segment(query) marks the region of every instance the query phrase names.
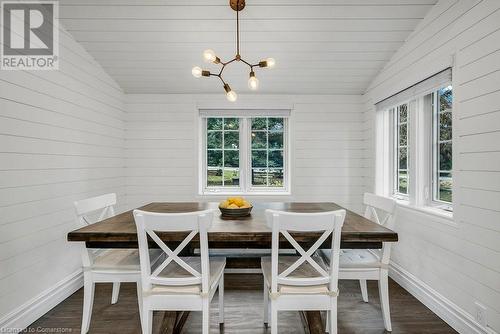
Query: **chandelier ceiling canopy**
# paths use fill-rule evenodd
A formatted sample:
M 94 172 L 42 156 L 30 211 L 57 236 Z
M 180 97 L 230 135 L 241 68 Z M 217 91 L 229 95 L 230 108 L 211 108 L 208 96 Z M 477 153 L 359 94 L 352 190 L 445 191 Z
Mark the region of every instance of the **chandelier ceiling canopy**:
M 236 101 L 238 95 L 231 88 L 228 83 L 225 82 L 223 78 L 223 73 L 226 66 L 236 61 L 241 62 L 249 66 L 250 69 L 248 83 L 249 88 L 253 90 L 257 90 L 259 85 L 259 81 L 255 75 L 254 69 L 255 67 L 266 68 L 271 68 L 275 66 L 275 61 L 273 58 L 269 58 L 262 60 L 255 64 L 250 63 L 243 59 L 240 54 L 240 46 L 239 13 L 245 6 L 245 0 L 229 0 L 230 7 L 236 12 L 236 54 L 234 58 L 226 62 L 224 62 L 217 56 L 213 50 L 209 49 L 205 50 L 203 54 L 204 61 L 209 63 L 220 64 L 221 67 L 218 73 L 212 73 L 197 66 L 192 68 L 192 75 L 197 78 L 214 76 L 219 78 L 221 81 L 226 94 L 227 99 L 232 102 Z

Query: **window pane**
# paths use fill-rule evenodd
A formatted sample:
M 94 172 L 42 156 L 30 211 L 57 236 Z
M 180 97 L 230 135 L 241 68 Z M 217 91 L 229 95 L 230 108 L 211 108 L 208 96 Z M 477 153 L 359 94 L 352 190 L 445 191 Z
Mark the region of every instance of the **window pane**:
M 207 129 L 210 130 L 222 130 L 223 119 L 221 118 L 208 118 L 207 121 Z
M 252 132 L 252 149 L 266 149 L 267 147 L 267 133 L 262 131 L 258 131 L 260 132 Z
M 207 171 L 207 186 L 222 186 L 222 169 L 213 169 L 209 168 Z
M 450 112 L 444 112 L 439 115 L 439 140 L 443 141 L 446 140 L 451 140 L 452 138 L 452 113 Z
M 226 150 L 224 152 L 224 167 L 239 167 L 239 151 L 233 150 L 230 151 Z
M 445 111 L 450 110 L 452 109 L 453 99 L 452 88 L 453 87 L 450 86 L 443 88 L 438 91 L 439 97 L 439 107 L 441 112 Z
M 282 118 L 270 118 L 268 119 L 269 123 L 269 128 L 268 126 L 269 131 L 283 131 L 284 129 L 284 119 Z
M 439 169 L 442 171 L 448 171 L 452 170 L 452 144 L 451 142 L 447 142 L 445 143 L 441 143 L 439 146 Z
M 253 150 L 252 153 L 252 167 L 263 167 L 267 168 L 267 152 L 265 151 L 257 151 Z
M 221 149 L 222 147 L 222 131 L 209 131 L 207 134 L 207 148 L 212 149 Z
M 434 168 L 436 172 L 433 178 L 434 187 L 433 188 L 433 199 L 439 201 L 451 203 L 452 201 L 452 140 L 452 118 L 453 96 L 452 86 L 448 86 L 437 91 L 437 105 L 434 112 L 436 113 L 435 122 L 433 125 L 435 134 L 435 138 L 433 147 L 434 159 Z
M 284 183 L 283 182 L 283 170 L 281 169 L 271 169 L 269 172 L 269 186 L 279 187 L 283 187 Z
M 227 130 L 238 130 L 239 128 L 239 119 L 237 118 L 225 118 L 224 121 L 224 129 Z
M 408 176 L 406 171 L 400 171 L 398 175 L 398 192 L 403 194 L 407 194 L 408 192 Z
M 252 121 L 252 130 L 266 130 L 267 128 L 267 119 L 265 118 L 253 118 Z
M 402 104 L 404 105 L 399 106 L 398 110 L 399 112 L 399 123 L 402 123 L 407 122 L 407 104 Z
M 400 148 L 399 151 L 399 169 L 407 169 L 407 149 L 405 148 Z
M 239 169 L 235 168 L 231 168 L 229 169 L 224 169 L 224 185 L 227 186 L 239 186 Z
M 439 187 L 439 200 L 452 203 L 452 180 L 451 173 L 440 173 L 439 180 L 438 189 Z
M 270 132 L 269 135 L 269 149 L 282 149 L 283 147 L 283 136 L 284 136 L 283 132 Z
M 209 167 L 222 167 L 222 150 L 208 150 L 207 153 L 207 163 Z
M 399 135 L 399 145 L 402 146 L 406 146 L 407 144 L 407 124 L 402 124 L 401 126 L 400 124 Z
M 239 147 L 239 132 L 235 131 L 225 131 L 224 134 L 224 148 L 229 149 L 238 149 Z
M 253 168 L 252 171 L 252 185 L 255 186 L 267 186 L 267 169 L 259 168 Z
M 283 151 L 269 151 L 269 167 L 283 167 Z

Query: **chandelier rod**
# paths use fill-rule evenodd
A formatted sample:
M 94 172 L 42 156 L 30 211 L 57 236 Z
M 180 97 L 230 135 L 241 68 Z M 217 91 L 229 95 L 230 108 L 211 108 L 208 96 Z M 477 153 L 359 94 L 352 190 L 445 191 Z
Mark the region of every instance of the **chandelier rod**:
M 240 49 L 239 34 L 240 36 L 239 27 L 239 10 L 237 10 L 236 12 L 237 20 L 236 18 L 237 28 L 237 50 L 236 55 L 239 56 L 240 54 Z M 239 2 L 238 5 L 239 7 Z

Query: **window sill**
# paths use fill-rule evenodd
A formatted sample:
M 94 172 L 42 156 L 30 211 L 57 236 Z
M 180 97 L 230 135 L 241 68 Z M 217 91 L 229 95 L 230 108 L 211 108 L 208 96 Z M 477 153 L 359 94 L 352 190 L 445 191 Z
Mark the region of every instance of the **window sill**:
M 402 208 L 420 213 L 428 216 L 434 221 L 457 228 L 459 227 L 453 218 L 453 213 L 439 208 L 426 206 L 427 207 L 419 207 L 412 205 L 407 201 L 403 200 L 396 200 L 398 206 Z
M 270 192 L 224 192 L 220 191 L 222 192 L 204 192 L 199 194 L 199 196 L 215 196 L 213 197 L 220 196 L 291 196 L 291 192 L 275 191 L 277 192 L 268 191 Z

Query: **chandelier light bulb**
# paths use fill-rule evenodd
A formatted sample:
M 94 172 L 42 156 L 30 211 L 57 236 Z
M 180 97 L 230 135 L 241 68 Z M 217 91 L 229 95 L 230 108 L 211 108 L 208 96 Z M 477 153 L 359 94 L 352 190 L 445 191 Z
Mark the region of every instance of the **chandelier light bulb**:
M 209 63 L 210 62 L 216 62 L 217 58 L 217 57 L 214 51 L 210 49 L 208 49 L 204 51 L 203 55 L 205 62 Z
M 272 68 L 274 67 L 276 63 L 274 58 L 267 58 L 266 60 L 267 66 L 268 68 Z
M 226 91 L 226 95 L 227 99 L 231 102 L 235 102 L 237 99 L 237 95 L 230 87 L 226 82 L 224 85 L 224 90 Z
M 200 67 L 196 66 L 192 68 L 192 75 L 196 78 L 200 78 L 202 75 L 202 69 Z
M 227 99 L 231 102 L 235 102 L 237 99 L 237 94 L 233 91 L 232 90 L 226 94 Z
M 248 84 L 249 88 L 253 90 L 257 90 L 259 85 L 259 81 L 256 77 L 254 72 L 252 70 L 250 73 L 249 81 L 248 79 Z

